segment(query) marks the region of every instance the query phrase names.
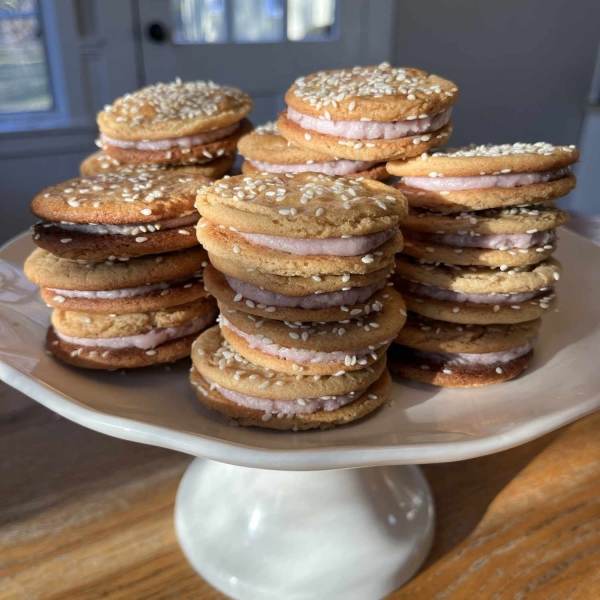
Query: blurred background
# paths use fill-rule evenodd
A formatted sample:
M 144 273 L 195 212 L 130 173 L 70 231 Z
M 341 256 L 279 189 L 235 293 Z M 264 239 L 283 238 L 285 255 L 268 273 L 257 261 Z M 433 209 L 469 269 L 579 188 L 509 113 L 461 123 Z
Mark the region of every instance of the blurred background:
M 548 141 L 557 144 L 577 144 L 582 149 L 582 160 L 575 170 L 581 183 L 563 206 L 581 215 L 600 215 L 597 177 L 600 173 L 600 0 L 285 0 L 0 0 L 0 244 L 35 222 L 27 209 L 32 196 L 43 187 L 78 175 L 78 163 L 95 149 L 95 113 L 116 97 L 157 81 L 207 79 L 240 87 L 255 99 L 254 124 L 272 120 L 284 106 L 283 94 L 296 77 L 318 70 L 390 62 L 397 66 L 415 66 L 448 78 L 459 84 L 461 96 L 454 110 L 454 133 L 450 144 Z

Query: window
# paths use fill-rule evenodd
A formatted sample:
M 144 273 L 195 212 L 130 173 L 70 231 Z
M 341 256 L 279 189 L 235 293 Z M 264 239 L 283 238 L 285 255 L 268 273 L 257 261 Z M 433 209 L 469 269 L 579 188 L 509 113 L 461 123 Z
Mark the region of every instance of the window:
M 51 89 L 49 72 L 37 3 L 33 0 L 0 0 L 0 113 L 22 112 L 47 111 L 53 109 L 54 101 Z
M 170 0 L 171 10 L 174 28 L 173 41 L 177 44 L 222 43 L 270 43 L 288 41 L 327 41 L 337 38 L 337 0 Z

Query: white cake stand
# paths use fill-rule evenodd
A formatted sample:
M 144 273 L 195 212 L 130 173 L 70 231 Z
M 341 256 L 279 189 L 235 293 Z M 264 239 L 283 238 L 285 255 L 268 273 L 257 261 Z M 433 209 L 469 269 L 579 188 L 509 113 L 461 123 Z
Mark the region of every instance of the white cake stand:
M 64 417 L 107 435 L 178 450 L 199 457 L 191 464 L 179 488 L 175 511 L 176 530 L 183 550 L 198 573 L 227 595 L 244 600 L 377 600 L 408 580 L 426 557 L 434 534 L 434 504 L 426 481 L 417 466 L 394 466 L 463 460 L 510 448 L 542 435 L 600 407 L 600 248 L 565 230 L 558 255 L 567 267 L 559 286 L 560 312 L 547 315 L 536 353 L 526 377 L 490 388 L 451 390 L 397 382 L 392 386 L 391 403 L 361 422 L 330 431 L 287 433 L 231 426 L 218 415 L 205 409 L 195 398 L 187 382 L 188 363 L 129 373 L 93 373 L 69 368 L 48 356 L 43 346 L 49 311 L 40 300 L 37 289 L 24 278 L 21 267 L 33 244 L 23 235 L 0 250 L 0 378 Z

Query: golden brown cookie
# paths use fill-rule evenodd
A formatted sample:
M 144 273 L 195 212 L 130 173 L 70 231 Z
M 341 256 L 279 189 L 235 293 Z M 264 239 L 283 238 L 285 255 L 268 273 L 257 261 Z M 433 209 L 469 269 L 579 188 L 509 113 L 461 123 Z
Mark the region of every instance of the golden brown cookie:
M 238 360 L 235 353 L 220 335 L 219 329 L 215 327 L 202 334 L 195 343 L 192 352 L 194 367 L 191 374 L 191 382 L 200 401 L 208 407 L 213 408 L 240 425 L 252 425 L 285 430 L 299 430 L 317 428 L 325 429 L 361 418 L 379 406 L 385 401 L 391 383 L 383 358 L 371 367 L 335 376 L 314 376 L 286 375 L 255 365 L 244 359 Z
M 32 213 L 45 221 L 35 226 L 33 231 L 36 244 L 58 256 L 69 259 L 104 260 L 111 256 L 130 257 L 172 251 L 193 246 L 197 243 L 193 231 L 198 216 L 194 208 L 195 195 L 203 187 L 210 184 L 211 180 L 192 177 L 180 177 L 171 173 L 146 172 L 133 175 L 108 173 L 87 178 L 74 179 L 42 190 L 34 199 L 31 205 Z
M 569 218 L 568 213 L 553 206 L 539 204 L 535 205 L 521 206 L 455 213 L 439 213 L 417 208 L 411 208 L 408 215 L 402 222 L 403 229 L 425 233 L 437 234 L 482 235 L 495 234 L 532 233 L 554 229 L 567 223 Z
M 531 361 L 533 355 L 533 351 L 499 366 L 447 366 L 441 361 L 431 361 L 415 356 L 414 351 L 404 346 L 393 345 L 388 357 L 390 371 L 413 381 L 444 387 L 474 387 L 497 384 L 513 379 L 522 373 Z
M 256 128 L 253 132 L 241 138 L 238 143 L 238 151 L 245 159 L 241 169 L 244 174 L 263 172 L 279 173 L 305 171 L 331 173 L 337 173 L 349 178 L 359 178 L 364 177 L 381 181 L 386 181 L 391 178 L 386 169 L 384 163 L 367 163 L 363 161 L 351 161 L 339 160 L 328 155 L 304 149 L 293 145 L 280 135 L 276 123 L 270 122 Z
M 172 171 L 178 175 L 214 179 L 219 179 L 229 171 L 235 160 L 233 155 L 222 156 L 203 164 L 193 164 L 178 166 L 172 166 L 157 164 L 148 164 L 144 163 L 138 164 L 122 163 L 99 150 L 85 159 L 80 166 L 80 174 L 83 178 L 110 172 L 116 172 L 132 174 L 136 174 L 140 171 Z
M 350 318 L 358 318 L 363 315 L 369 315 L 381 310 L 386 292 L 386 287 L 373 293 L 366 300 L 349 305 L 335 305 L 328 307 L 314 308 L 290 307 L 269 305 L 249 299 L 234 291 L 229 285 L 223 274 L 209 265 L 204 272 L 204 280 L 206 289 L 213 295 L 224 308 L 225 315 L 230 310 L 236 310 L 243 307 L 243 311 L 256 316 L 278 320 L 301 321 L 309 322 L 313 321 L 324 322 L 340 321 Z
M 200 246 L 186 250 L 124 261 L 115 260 L 98 263 L 88 263 L 59 258 L 44 250 L 37 248 L 25 262 L 25 274 L 34 283 L 41 287 L 41 296 L 48 305 L 70 311 L 113 313 L 146 312 L 189 302 L 206 296 L 202 278 L 202 272 L 207 263 L 207 254 Z
M 189 356 L 192 344 L 197 336 L 197 333 L 166 342 L 153 349 L 147 350 L 136 348 L 114 349 L 88 348 L 66 342 L 57 337 L 54 329 L 50 326 L 47 336 L 47 346 L 52 354 L 61 361 L 74 367 L 98 370 L 110 370 L 138 368 L 173 362 Z
M 404 324 L 406 317 L 405 305 L 399 294 L 392 289 L 387 289 L 381 310 L 366 317 L 331 323 L 279 321 L 257 317 L 240 311 L 222 310 L 221 319 L 222 335 L 241 356 L 253 362 L 281 372 L 315 375 L 333 374 L 341 371 L 360 369 L 378 360 Z
M 562 266 L 556 259 L 552 258 L 538 264 L 511 268 L 493 268 L 469 266 L 453 266 L 433 264 L 415 260 L 405 256 L 396 255 L 395 281 L 399 284 L 401 279 L 458 292 L 474 294 L 507 294 L 521 292 L 530 292 L 551 286 L 559 280 L 562 270 Z
M 465 353 L 479 354 L 484 353 L 501 352 L 525 345 L 533 340 L 538 333 L 541 325 L 541 319 L 513 324 L 477 325 L 473 324 L 459 325 L 449 322 L 429 319 L 410 312 L 407 322 L 395 339 L 395 343 L 428 352 Z
M 477 146 L 473 144 L 462 148 L 448 148 L 407 160 L 389 162 L 387 168 L 391 174 L 404 177 L 431 177 L 433 172 L 435 177 L 471 177 L 553 170 L 571 165 L 579 160 L 579 151 L 573 146 L 556 146 L 543 142 L 532 144 L 520 143 L 497 145 L 490 144 Z
M 238 122 L 252 110 L 252 101 L 249 96 L 237 89 L 203 81 L 187 82 L 177 81 L 169 83 L 159 83 L 120 97 L 98 114 L 98 124 L 101 132 L 114 138 L 126 140 L 156 140 L 186 136 L 219 128 Z
M 452 122 L 450 121 L 439 129 L 430 133 L 419 135 L 414 135 L 392 139 L 374 139 L 365 141 L 358 139 L 349 139 L 307 130 L 290 120 L 285 111 L 280 114 L 277 124 L 282 135 L 293 144 L 322 153 L 350 160 L 374 161 L 375 162 L 417 156 L 432 148 L 437 148 L 447 143 L 452 131 Z
M 268 174 L 242 175 L 224 179 L 198 193 L 196 206 L 203 217 L 226 228 L 243 232 L 295 238 L 314 238 L 318 239 L 365 235 L 395 228 L 408 212 L 404 196 L 383 183 L 365 179 L 360 181 L 322 174 L 308 173 L 277 175 Z

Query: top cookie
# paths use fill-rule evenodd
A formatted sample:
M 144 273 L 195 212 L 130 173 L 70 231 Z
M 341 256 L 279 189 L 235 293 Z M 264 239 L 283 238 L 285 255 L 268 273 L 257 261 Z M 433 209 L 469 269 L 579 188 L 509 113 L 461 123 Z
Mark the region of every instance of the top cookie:
M 195 196 L 201 189 L 212 184 L 211 179 L 186 176 L 157 171 L 155 172 L 140 172 L 134 175 L 123 173 L 108 173 L 87 178 L 77 178 L 43 189 L 31 202 L 31 213 L 42 219 L 53 222 L 64 222 L 80 224 L 152 224 L 161 220 L 177 218 L 193 212 Z
M 241 120 L 251 111 L 253 103 L 250 97 L 236 88 L 220 86 L 210 81 L 183 82 L 179 79 L 170 83 L 160 83 L 146 87 L 136 92 L 120 97 L 98 114 L 97 123 L 102 134 L 121 140 L 154 140 L 187 136 L 230 125 Z
M 286 93 L 285 100 L 290 107 L 308 115 L 334 121 L 346 120 L 403 121 L 436 114 L 452 106 L 458 97 L 458 89 L 453 82 L 415 68 L 393 68 L 387 62 L 376 66 L 318 72 L 298 79 Z
M 561 169 L 578 161 L 580 155 L 575 146 L 557 146 L 544 142 L 531 144 L 518 142 L 513 144 L 469 146 L 456 149 L 449 148 L 402 161 L 388 161 L 387 168 L 389 173 L 404 177 L 472 177 L 488 175 L 503 175 L 511 173 L 521 173 Z
M 315 162 L 330 162 L 333 157 L 315 151 L 311 151 L 292 145 L 279 133 L 276 122 L 268 122 L 241 138 L 238 142 L 238 151 L 245 159 L 276 164 L 309 164 Z
M 224 179 L 198 193 L 196 206 L 203 217 L 214 223 L 245 233 L 255 233 L 296 238 L 325 238 L 374 233 L 395 227 L 407 213 L 407 204 L 403 195 L 387 185 L 369 179 L 353 180 L 335 176 L 305 172 L 278 176 L 270 174 L 242 175 Z
M 80 177 L 87 177 L 110 172 L 118 172 L 124 174 L 134 175 L 140 172 L 147 171 L 168 172 L 182 176 L 198 177 L 202 178 L 217 179 L 223 176 L 230 169 L 234 162 L 234 156 L 223 156 L 203 164 L 173 165 L 150 163 L 127 164 L 107 155 L 102 151 L 98 151 L 89 156 L 80 163 Z

